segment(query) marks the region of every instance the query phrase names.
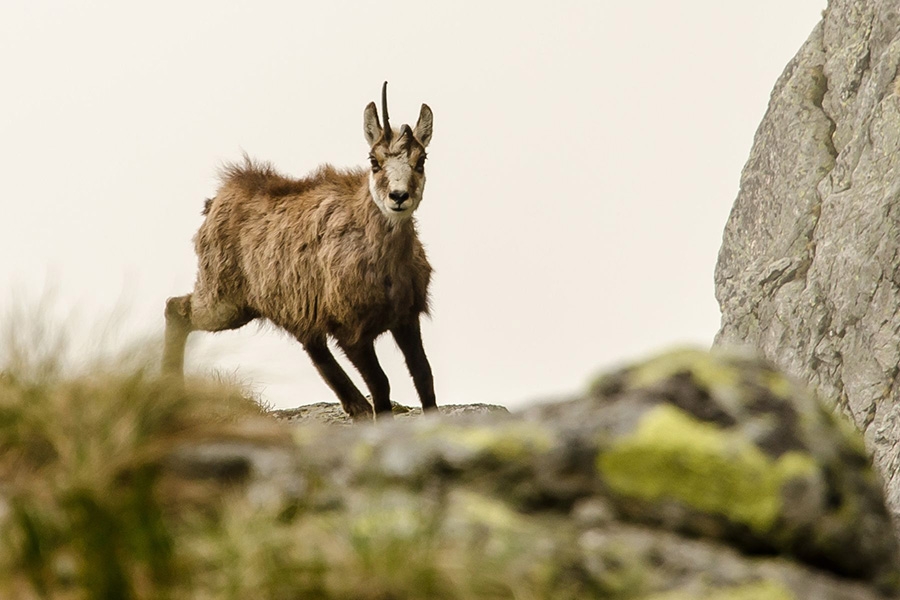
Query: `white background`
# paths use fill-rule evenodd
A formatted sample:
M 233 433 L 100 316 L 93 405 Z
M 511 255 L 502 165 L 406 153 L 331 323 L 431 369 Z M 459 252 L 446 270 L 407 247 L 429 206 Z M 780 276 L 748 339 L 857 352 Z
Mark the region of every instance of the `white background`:
M 343 166 L 366 164 L 361 112 L 389 80 L 392 122 L 415 121 L 420 102 L 428 102 L 436 114 L 425 198 L 417 216 L 433 267 L 433 320 L 424 326 L 425 343 L 434 368 L 439 403 L 491 402 L 509 405 L 581 389 L 596 370 L 676 343 L 710 344 L 720 321 L 713 288 L 713 271 L 724 225 L 738 188 L 739 175 L 774 82 L 819 20 L 826 0 L 583 2 L 254 2 L 4 2 L 0 7 L 0 286 L 0 308 L 48 294 L 75 325 L 102 322 L 124 305 L 129 317 L 119 321 L 123 338 L 161 333 L 164 299 L 190 291 L 196 268 L 191 242 L 204 200 L 215 193 L 217 168 L 246 152 L 298 177 L 324 161 Z M 297 344 L 275 330 L 250 326 L 237 333 L 195 334 L 189 352 L 189 369 L 234 371 L 277 407 L 334 399 Z M 417 403 L 399 354 L 387 338 L 378 347 L 398 402 Z

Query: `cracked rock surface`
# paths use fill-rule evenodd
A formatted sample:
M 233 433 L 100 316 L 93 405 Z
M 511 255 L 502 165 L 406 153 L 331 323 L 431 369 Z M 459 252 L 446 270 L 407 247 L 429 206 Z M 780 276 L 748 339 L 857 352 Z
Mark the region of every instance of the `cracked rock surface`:
M 717 345 L 751 345 L 784 370 L 816 386 L 824 398 L 848 415 L 860 430 L 886 485 L 887 502 L 896 518 L 900 513 L 900 275 L 900 95 L 897 88 L 900 59 L 900 3 L 896 0 L 831 0 L 820 22 L 778 80 L 741 179 L 741 187 L 725 230 L 715 276 L 722 319 Z

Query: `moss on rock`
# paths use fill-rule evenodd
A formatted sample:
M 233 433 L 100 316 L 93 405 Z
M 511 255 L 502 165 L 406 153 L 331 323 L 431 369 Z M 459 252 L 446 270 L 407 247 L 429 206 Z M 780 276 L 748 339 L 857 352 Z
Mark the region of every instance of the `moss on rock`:
M 691 373 L 696 383 L 701 387 L 711 390 L 717 388 L 734 389 L 741 380 L 741 372 L 734 365 L 726 365 L 709 353 L 695 348 L 678 348 L 652 358 L 635 366 L 628 375 L 629 383 L 632 388 L 645 388 L 683 372 Z
M 794 600 L 798 597 L 781 582 L 770 580 L 756 582 L 735 586 L 716 588 L 700 594 L 681 591 L 646 596 L 640 600 Z
M 814 477 L 818 474 L 813 457 L 796 452 L 789 453 L 776 460 L 768 457 L 739 433 L 721 429 L 714 424 L 701 422 L 674 406 L 660 404 L 645 415 L 634 433 L 618 441 L 609 449 L 598 454 L 597 465 L 610 488 L 616 493 L 649 501 L 671 499 L 684 503 L 699 510 L 723 516 L 734 522 L 746 525 L 758 533 L 765 533 L 776 523 L 782 508 L 781 490 L 785 483 L 795 478 Z
M 489 457 L 508 462 L 526 459 L 530 456 L 548 451 L 552 447 L 553 437 L 546 429 L 525 423 L 511 422 L 489 426 L 471 425 L 464 426 L 444 424 L 422 433 L 423 437 L 440 440 L 452 445 L 467 457 Z

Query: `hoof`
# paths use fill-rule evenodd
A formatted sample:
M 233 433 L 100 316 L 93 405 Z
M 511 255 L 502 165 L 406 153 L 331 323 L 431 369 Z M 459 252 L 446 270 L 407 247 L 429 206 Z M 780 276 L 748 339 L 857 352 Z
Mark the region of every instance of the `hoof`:
M 394 418 L 393 411 L 389 410 L 387 411 L 375 412 L 375 418 L 376 422 L 391 422 Z
M 374 419 L 374 415 L 371 407 L 363 408 L 347 411 L 351 419 L 355 423 L 371 423 Z

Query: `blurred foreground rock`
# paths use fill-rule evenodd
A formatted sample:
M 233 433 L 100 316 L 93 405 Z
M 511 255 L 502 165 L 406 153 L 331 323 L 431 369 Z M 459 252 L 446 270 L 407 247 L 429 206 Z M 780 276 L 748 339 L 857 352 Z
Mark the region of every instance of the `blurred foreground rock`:
M 203 494 L 218 496 L 224 489 L 239 490 L 256 511 L 268 511 L 347 540 L 341 557 L 370 548 L 412 567 L 431 560 L 443 576 L 432 595 L 423 594 L 417 583 L 402 584 L 387 597 L 585 597 L 668 599 L 684 598 L 875 599 L 898 590 L 898 549 L 878 479 L 851 424 L 838 420 L 803 388 L 764 363 L 744 355 L 683 350 L 672 352 L 599 378 L 584 398 L 534 407 L 514 415 L 484 409 L 454 417 L 402 419 L 370 426 L 338 427 L 309 421 L 287 428 L 259 420 L 238 425 L 231 435 L 184 442 L 166 455 L 162 483 L 170 503 L 202 502 Z

